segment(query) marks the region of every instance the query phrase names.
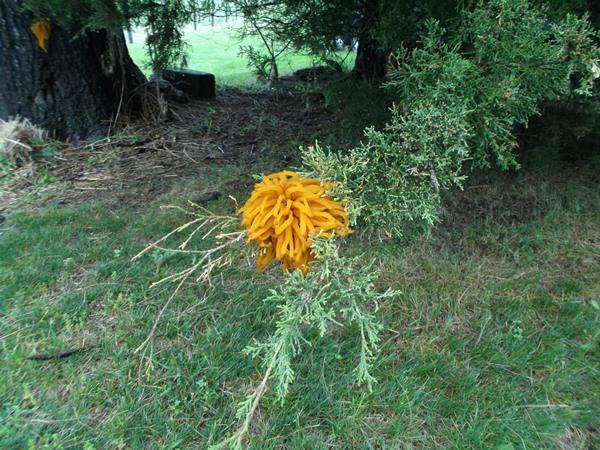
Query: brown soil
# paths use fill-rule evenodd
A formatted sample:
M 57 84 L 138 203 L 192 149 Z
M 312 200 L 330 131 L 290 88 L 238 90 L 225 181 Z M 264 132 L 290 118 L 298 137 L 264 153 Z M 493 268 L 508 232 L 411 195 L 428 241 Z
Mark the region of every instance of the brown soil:
M 109 200 L 118 197 L 120 203 L 142 204 L 168 190 L 177 179 L 199 173 L 208 166 L 232 164 L 248 167 L 250 180 L 253 168 L 294 165 L 297 161 L 297 150 L 300 145 L 308 145 L 330 137 L 333 124 L 332 114 L 318 98 L 307 99 L 297 94 L 246 93 L 234 90 L 220 92 L 216 99 L 195 102 L 185 105 L 172 105 L 171 120 L 159 124 L 140 121 L 132 121 L 114 131 L 111 137 L 92 141 L 64 144 L 60 153 L 47 160 L 40 160 L 16 173 L 14 179 L 0 187 L 0 213 L 27 204 L 32 192 L 47 200 L 43 204 L 79 204 L 90 199 Z

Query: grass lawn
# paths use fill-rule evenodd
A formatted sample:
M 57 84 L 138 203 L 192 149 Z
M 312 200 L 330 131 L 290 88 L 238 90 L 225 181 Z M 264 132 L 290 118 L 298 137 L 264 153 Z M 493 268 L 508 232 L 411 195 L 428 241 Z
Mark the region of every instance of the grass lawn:
M 209 25 L 199 24 L 196 32 L 190 27 L 186 28 L 185 39 L 189 46 L 188 67 L 192 69 L 214 73 L 218 85 L 251 84 L 255 82 L 256 78 L 245 57 L 239 55 L 240 51 L 240 45 L 254 45 L 260 49 L 260 40 L 249 38 L 240 42 L 233 31 L 231 24 L 217 24 L 213 27 Z M 310 56 L 299 54 L 289 54 L 281 58 L 279 66 L 280 75 L 285 75 L 298 69 L 311 66 L 315 63 Z M 144 46 L 144 37 L 142 33 L 135 33 L 134 43 L 128 45 L 131 56 L 136 63 L 146 71 L 145 67 L 146 57 Z M 340 57 L 348 56 L 344 65 L 350 67 L 353 62 L 354 55 L 341 52 Z
M 372 393 L 353 384 L 351 372 L 358 352 L 357 330 L 336 330 L 322 339 L 315 339 L 295 361 L 298 377 L 283 405 L 267 391 L 245 444 L 254 449 L 298 448 L 541 449 L 600 448 L 597 431 L 600 423 L 600 160 L 587 165 L 512 175 L 491 174 L 448 200 L 448 221 L 429 238 L 410 243 L 376 242 L 354 235 L 353 247 L 377 257 L 383 274 L 380 284 L 403 292 L 382 304 L 378 314 L 386 328 L 374 374 L 378 380 Z M 132 352 L 147 336 L 173 285 L 150 289 L 148 284 L 185 267 L 190 262 L 178 254 L 152 253 L 133 263 L 129 260 L 147 244 L 184 221 L 183 215 L 158 210 L 161 203 L 182 203 L 202 190 L 217 189 L 244 199 L 248 189 L 235 182 L 248 175 L 246 168 L 231 164 L 205 168 L 194 177 L 180 179 L 170 192 L 151 202 L 135 207 L 95 201 L 78 206 L 23 210 L 10 216 L 0 231 L 0 448 L 168 449 L 205 448 L 236 430 L 235 406 L 261 378 L 259 365 L 241 352 L 253 337 L 261 338 L 271 331 L 274 309 L 261 301 L 281 275 L 277 268 L 260 275 L 243 260 L 224 272 L 223 288 L 211 289 L 190 283 L 168 307 L 151 344 L 141 353 Z M 32 360 L 27 357 L 80 348 L 84 351 L 57 359 Z M 207 205 L 214 211 L 231 214 L 235 209 L 226 196 Z

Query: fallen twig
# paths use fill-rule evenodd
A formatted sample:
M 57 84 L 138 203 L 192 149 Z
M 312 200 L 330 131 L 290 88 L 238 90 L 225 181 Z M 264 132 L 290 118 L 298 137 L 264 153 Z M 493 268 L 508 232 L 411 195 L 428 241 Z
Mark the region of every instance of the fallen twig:
M 48 354 L 41 353 L 32 355 L 27 357 L 26 360 L 47 360 L 60 359 L 68 357 L 74 354 L 88 351 L 96 347 L 93 346 L 86 346 L 83 347 L 72 349 L 65 351 Z

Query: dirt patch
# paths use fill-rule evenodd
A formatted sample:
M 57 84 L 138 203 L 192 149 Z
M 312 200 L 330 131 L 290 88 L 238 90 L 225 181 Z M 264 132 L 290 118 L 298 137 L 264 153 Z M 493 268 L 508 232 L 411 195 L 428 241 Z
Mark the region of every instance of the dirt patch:
M 43 174 L 44 179 L 18 176 L 6 183 L 0 193 L 0 203 L 6 211 L 25 204 L 27 196 L 34 191 L 42 196 L 42 204 L 79 204 L 91 199 L 116 200 L 120 203 L 141 204 L 167 191 L 179 178 L 201 173 L 211 166 L 232 164 L 248 167 L 249 180 L 254 168 L 265 166 L 290 166 L 297 162 L 297 150 L 300 145 L 307 145 L 330 137 L 334 119 L 333 115 L 323 104 L 312 99 L 309 106 L 304 97 L 296 93 L 250 93 L 234 90 L 219 92 L 218 98 L 182 105 L 173 105 L 170 121 L 159 123 L 131 122 L 116 130 L 111 137 L 73 144 L 67 142 L 60 152 L 53 157 L 36 163 L 36 174 Z
M 494 169 L 473 174 L 463 190 L 452 190 L 444 193 L 442 198 L 441 221 L 444 228 L 460 229 L 475 223 L 489 222 L 507 226 L 529 223 L 543 218 L 550 212 L 557 209 L 574 208 L 582 198 L 582 192 L 589 192 L 588 197 L 592 202 L 600 179 L 600 173 L 597 168 L 598 160 L 591 159 L 579 162 L 565 162 L 544 168 L 531 168 L 504 173 Z

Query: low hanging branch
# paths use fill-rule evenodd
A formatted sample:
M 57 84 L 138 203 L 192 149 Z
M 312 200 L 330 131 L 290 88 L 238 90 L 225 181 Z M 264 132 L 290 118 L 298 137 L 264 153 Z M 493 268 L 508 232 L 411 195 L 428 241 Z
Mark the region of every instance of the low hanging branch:
M 195 258 L 193 265 L 152 283 L 151 288 L 169 282 L 178 283 L 158 313 L 147 337 L 133 352 L 138 354 L 150 343 L 167 308 L 189 278 L 212 286 L 212 273 L 240 259 L 240 255 L 249 248 L 259 249 L 258 265 L 261 271 L 273 258 L 282 263 L 283 274 L 263 302 L 277 305 L 278 314 L 273 318 L 274 332 L 265 341 L 256 341 L 244 349 L 244 353 L 260 360 L 264 373 L 256 388 L 240 403 L 236 416 L 241 421 L 238 429 L 232 436 L 218 444 L 215 448 L 232 447 L 241 448 L 261 400 L 272 383 L 276 395 L 282 402 L 296 376 L 291 364 L 308 341 L 307 334 L 316 329 L 322 339 L 329 328 L 345 324 L 358 327 L 360 342 L 354 374 L 357 383 L 371 388 L 375 380 L 370 372 L 376 356 L 381 325 L 370 310 L 377 311 L 380 300 L 397 294 L 393 291 L 378 292 L 374 283 L 379 273 L 372 264 L 359 258 L 347 258 L 340 256 L 337 237 L 350 233 L 344 203 L 332 199 L 327 192 L 334 186 L 316 179 L 304 178 L 295 172 L 283 171 L 266 177 L 256 185 L 253 193 L 240 212 L 242 218 L 214 214 L 202 207 L 190 202 L 196 211 L 191 211 L 175 206 L 165 206 L 193 217 L 188 221 L 146 247 L 131 260 L 136 261 L 149 252 L 154 250 L 187 254 Z M 205 250 L 190 249 L 193 241 L 211 238 L 216 240 L 215 246 Z M 166 242 L 179 236 L 181 244 L 171 249 Z M 247 245 L 246 240 L 258 243 Z

